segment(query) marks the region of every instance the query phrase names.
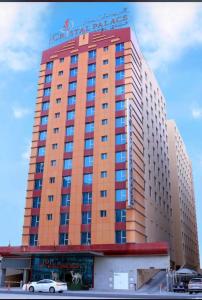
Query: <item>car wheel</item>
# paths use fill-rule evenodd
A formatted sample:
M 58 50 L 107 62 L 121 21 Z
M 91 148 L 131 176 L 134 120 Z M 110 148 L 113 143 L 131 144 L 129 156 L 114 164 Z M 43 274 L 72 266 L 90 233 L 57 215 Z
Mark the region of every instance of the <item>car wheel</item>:
M 29 286 L 29 291 L 32 292 L 34 292 L 34 287 L 32 285 L 30 288 Z
M 49 292 L 51 293 L 55 293 L 55 288 L 54 287 L 50 287 Z

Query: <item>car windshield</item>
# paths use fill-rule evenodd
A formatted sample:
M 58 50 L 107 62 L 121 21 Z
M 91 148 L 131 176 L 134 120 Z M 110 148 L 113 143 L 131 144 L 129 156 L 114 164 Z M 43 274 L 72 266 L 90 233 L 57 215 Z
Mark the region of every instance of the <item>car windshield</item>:
M 193 280 L 192 278 L 190 282 L 193 283 L 198 282 L 202 282 L 202 279 L 198 278 L 193 278 Z

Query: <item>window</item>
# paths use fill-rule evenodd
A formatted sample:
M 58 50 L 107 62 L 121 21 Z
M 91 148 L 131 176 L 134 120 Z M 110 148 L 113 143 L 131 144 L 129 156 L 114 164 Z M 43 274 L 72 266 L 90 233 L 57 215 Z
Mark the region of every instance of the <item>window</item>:
M 121 163 L 126 162 L 126 151 L 119 151 L 121 152 L 116 152 L 116 163 Z
M 68 234 L 66 233 L 60 233 L 59 236 L 59 245 L 68 245 Z
M 55 150 L 58 148 L 58 144 L 56 143 L 54 144 L 52 144 L 52 149 Z
M 107 211 L 105 210 L 101 210 L 100 213 L 100 217 L 106 217 L 107 215 Z
M 96 79 L 95 77 L 92 77 L 88 78 L 87 82 L 87 86 L 90 87 L 95 85 Z
M 72 169 L 72 159 L 65 159 L 64 162 L 64 168 L 65 170 L 70 169 Z
M 73 109 L 72 111 L 68 111 L 67 114 L 67 120 L 74 120 L 75 116 L 75 112 Z
M 107 153 L 101 153 L 101 158 L 102 160 L 106 160 L 107 158 Z
M 77 86 L 77 82 L 75 81 L 71 82 L 69 84 L 69 91 L 73 91 L 76 90 Z
M 116 222 L 126 222 L 126 209 L 117 209 L 116 212 Z
M 71 185 L 71 176 L 64 176 L 63 179 L 63 187 L 66 188 L 70 187 Z
M 55 118 L 59 118 L 60 117 L 60 113 L 58 112 L 56 113 L 55 114 Z
M 116 104 L 116 111 L 124 110 L 125 106 L 125 101 L 117 101 Z
M 81 235 L 81 245 L 90 245 L 91 243 L 91 233 L 89 232 L 82 232 Z
M 41 197 L 37 196 L 39 197 L 35 197 L 34 196 L 33 201 L 32 207 L 35 208 L 40 208 L 41 201 Z
M 117 71 L 116 74 L 116 80 L 120 80 L 124 79 L 124 70 L 120 70 L 122 71 Z
M 126 189 L 117 189 L 115 194 L 115 198 L 116 202 L 119 202 L 126 201 L 126 197 L 127 193 L 126 194 Z
M 90 91 L 92 92 L 87 92 L 87 101 L 94 101 L 95 99 L 95 91 Z
M 101 190 L 100 193 L 100 197 L 105 198 L 103 197 L 107 197 L 107 190 Z
M 49 202 L 53 202 L 54 200 L 54 196 L 52 195 L 48 195 L 48 200 Z
M 93 59 L 96 58 L 96 50 L 92 50 L 88 52 L 88 57 L 89 59 Z
M 58 90 L 62 89 L 62 84 L 58 84 L 57 87 Z
M 124 127 L 125 125 L 125 117 L 117 117 L 115 120 L 116 129 L 117 128 Z
M 108 63 L 108 59 L 104 59 L 106 60 L 103 60 L 103 65 L 107 65 Z
M 102 136 L 101 139 L 102 142 L 106 142 L 108 140 L 108 136 L 106 135 L 104 136 Z
M 38 215 L 34 215 L 32 216 L 31 217 L 31 227 L 38 227 L 39 223 L 39 216 Z
M 45 88 L 44 90 L 44 94 L 42 95 L 46 96 L 50 96 L 51 92 L 51 88 Z
M 51 61 L 47 63 L 46 66 L 46 70 L 52 70 L 53 68 L 53 61 Z
M 102 178 L 107 178 L 107 171 L 101 171 L 101 175 L 100 173 L 101 177 Z
M 83 196 L 82 200 L 83 204 L 91 204 L 92 202 L 92 192 L 83 192 Z
M 59 128 L 53 128 L 53 133 L 55 134 L 59 133 Z
M 108 107 L 108 103 L 103 103 L 102 105 L 102 109 L 107 109 Z
M 89 211 L 85 212 L 82 212 L 82 224 L 91 224 L 91 212 Z
M 85 128 L 85 132 L 87 133 L 95 131 L 94 130 L 94 122 L 89 122 L 91 123 L 86 123 Z
M 38 156 L 44 156 L 45 154 L 45 147 L 38 147 Z
M 64 62 L 64 58 L 60 58 L 59 62 L 60 60 L 60 63 L 62 63 Z
M 34 189 L 37 190 L 41 190 L 42 188 L 42 179 L 36 179 L 34 183 Z
M 104 73 L 106 74 L 103 74 L 103 79 L 107 79 L 108 77 L 108 73 Z
M 46 75 L 45 78 L 45 83 L 50 83 L 52 80 L 52 75 Z
M 57 98 L 56 101 L 57 104 L 60 104 L 61 102 L 61 98 Z
M 126 231 L 124 230 L 119 230 L 115 232 L 115 242 L 118 244 L 122 244 L 126 243 Z
M 116 134 L 116 145 L 121 145 L 126 143 L 126 134 Z
M 95 72 L 96 70 L 96 65 L 94 62 L 93 64 L 89 64 L 88 67 L 88 73 Z
M 32 246 L 37 246 L 38 242 L 38 234 L 30 234 L 29 245 Z
M 48 116 L 42 116 L 40 121 L 40 125 L 47 125 L 48 121 Z
M 71 58 L 71 64 L 74 64 L 78 62 L 78 55 L 72 55 Z
M 124 64 L 124 56 L 120 56 L 116 58 L 116 66 L 119 66 Z
M 103 124 L 101 125 L 107 125 L 108 123 L 108 119 L 102 119 L 101 123 Z
M 92 181 L 93 177 L 92 173 L 87 173 L 89 174 L 84 174 L 83 177 L 83 181 L 84 185 L 92 185 Z
M 123 51 L 124 49 L 124 43 L 120 43 L 116 44 L 116 52 Z
M 70 126 L 66 127 L 66 136 L 73 136 L 74 134 L 74 126 Z
M 50 185 L 51 184 L 55 183 L 55 177 L 50 177 L 49 180 Z
M 93 106 L 89 107 L 87 107 L 86 110 L 86 117 L 93 116 L 94 116 L 95 107 Z
M 94 139 L 86 139 L 85 142 L 85 149 L 87 150 L 88 149 L 92 149 L 94 146 Z
M 47 220 L 50 221 L 52 220 L 52 214 L 47 214 Z
M 64 206 L 70 206 L 70 194 L 63 194 L 61 198 L 61 205 Z
M 60 216 L 60 225 L 65 225 L 69 224 L 69 213 L 61 213 Z
M 93 165 L 93 156 L 85 156 L 84 159 L 84 167 L 92 167 Z
M 121 95 L 125 93 L 125 85 L 119 85 L 121 86 L 117 86 L 116 89 L 116 96 Z
M 108 92 L 108 88 L 103 88 L 102 91 L 103 94 L 107 94 Z
M 65 152 L 72 152 L 73 150 L 73 142 L 69 142 L 65 143 Z
M 49 109 L 49 102 L 43 102 L 42 105 L 42 111 L 45 111 Z
M 70 77 L 76 77 L 77 75 L 78 69 L 77 68 L 73 68 L 71 69 L 70 70 Z
M 40 132 L 39 133 L 39 140 L 42 141 L 46 140 L 47 132 L 48 131 L 42 131 Z
M 106 46 L 103 48 L 104 52 L 108 52 L 108 46 Z
M 121 182 L 126 180 L 126 170 L 118 170 L 116 171 L 115 172 L 115 177 L 117 182 Z
M 42 162 L 38 163 L 36 163 L 36 173 L 43 173 L 44 167 L 44 163 Z
M 69 96 L 68 99 L 68 105 L 74 105 L 76 102 L 76 97 L 74 94 L 73 96 Z

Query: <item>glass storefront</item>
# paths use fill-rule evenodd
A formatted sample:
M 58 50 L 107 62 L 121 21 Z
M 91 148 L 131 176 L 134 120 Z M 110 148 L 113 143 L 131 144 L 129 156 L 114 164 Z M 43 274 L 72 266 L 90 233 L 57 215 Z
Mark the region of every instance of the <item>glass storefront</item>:
M 92 255 L 83 255 L 75 254 L 73 255 L 59 255 L 55 256 L 51 255 L 37 255 L 32 258 L 32 264 L 31 281 L 37 281 L 43 279 L 50 279 L 57 280 L 69 283 L 73 282 L 72 281 L 72 276 L 70 272 L 73 271 L 73 274 L 78 273 L 82 275 L 82 283 L 91 287 L 93 286 L 93 264 L 94 260 Z

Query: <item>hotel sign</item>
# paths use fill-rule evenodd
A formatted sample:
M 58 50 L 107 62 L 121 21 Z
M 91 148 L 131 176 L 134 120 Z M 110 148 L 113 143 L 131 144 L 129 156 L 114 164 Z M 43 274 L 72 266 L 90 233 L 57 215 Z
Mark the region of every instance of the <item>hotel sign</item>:
M 124 9 L 120 11 L 115 13 L 105 14 L 100 16 L 95 19 L 88 20 L 88 21 L 84 23 L 80 26 L 74 26 L 74 22 L 68 18 L 65 22 L 62 28 L 57 32 L 53 34 L 51 34 L 49 42 L 50 46 L 51 45 L 57 42 L 61 42 L 63 40 L 67 40 L 72 39 L 80 35 L 90 32 L 96 32 L 124 27 L 129 24 L 128 23 L 129 17 L 128 9 L 124 7 Z
M 128 174 L 128 206 L 130 206 L 130 207 L 134 205 L 133 186 L 133 151 L 132 126 L 132 106 L 130 102 L 132 100 L 128 99 L 127 100 L 127 148 Z

